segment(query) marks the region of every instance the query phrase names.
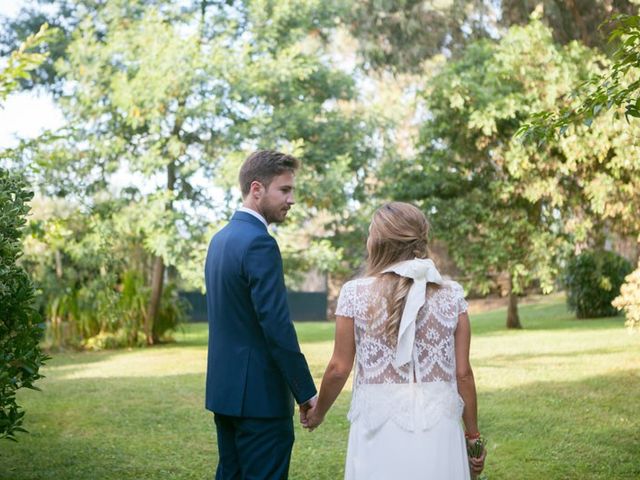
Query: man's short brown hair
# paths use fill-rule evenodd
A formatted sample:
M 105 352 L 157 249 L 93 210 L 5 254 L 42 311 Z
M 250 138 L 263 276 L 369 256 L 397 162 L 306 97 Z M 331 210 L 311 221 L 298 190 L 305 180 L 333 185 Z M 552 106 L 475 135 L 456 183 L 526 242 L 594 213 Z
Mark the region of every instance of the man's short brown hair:
M 244 162 L 239 173 L 239 181 L 243 198 L 249 194 L 251 183 L 254 181 L 258 181 L 268 188 L 273 178 L 286 172 L 295 172 L 299 167 L 299 161 L 295 157 L 279 152 L 271 150 L 260 150 L 252 153 Z

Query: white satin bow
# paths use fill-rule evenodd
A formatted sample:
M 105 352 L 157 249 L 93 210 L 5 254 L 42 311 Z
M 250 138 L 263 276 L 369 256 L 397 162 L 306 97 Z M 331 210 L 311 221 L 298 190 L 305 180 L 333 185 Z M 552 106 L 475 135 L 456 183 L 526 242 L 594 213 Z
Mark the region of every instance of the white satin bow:
M 399 262 L 384 270 L 383 273 L 388 272 L 393 272 L 401 276 L 413 279 L 413 283 L 408 292 L 399 327 L 395 358 L 392 364 L 397 368 L 407 363 L 411 360 L 415 338 L 416 326 L 416 320 L 418 312 L 425 302 L 425 291 L 427 282 L 442 284 L 443 280 L 431 259 L 416 259 Z

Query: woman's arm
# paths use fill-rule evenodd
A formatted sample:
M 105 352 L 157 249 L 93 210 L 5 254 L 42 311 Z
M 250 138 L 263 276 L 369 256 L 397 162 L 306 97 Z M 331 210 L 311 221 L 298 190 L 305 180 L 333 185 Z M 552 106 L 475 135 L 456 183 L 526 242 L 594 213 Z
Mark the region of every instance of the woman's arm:
M 475 382 L 473 373 L 469 359 L 470 342 L 471 332 L 469 319 L 467 312 L 462 312 L 459 317 L 454 339 L 455 343 L 456 371 L 458 390 L 465 404 L 462 416 L 466 432 L 472 436 L 478 434 L 477 417 L 477 400 Z
M 475 439 L 469 441 L 474 442 L 479 438 L 479 432 L 477 422 L 477 399 L 475 381 L 469 358 L 471 331 L 470 324 L 467 312 L 463 312 L 459 316 L 454 338 L 455 345 L 456 365 L 456 372 L 458 391 L 464 402 L 464 408 L 462 417 L 467 435 Z M 486 449 L 479 458 L 470 458 L 470 463 L 473 473 L 477 475 L 481 473 L 484 467 L 484 462 L 486 453 Z
M 317 404 L 304 415 L 301 415 L 301 421 L 304 426 L 312 430 L 319 425 L 343 388 L 352 370 L 355 354 L 355 339 L 353 319 L 345 316 L 336 316 L 336 324 L 334 348 L 332 357 L 328 364 L 321 383 Z

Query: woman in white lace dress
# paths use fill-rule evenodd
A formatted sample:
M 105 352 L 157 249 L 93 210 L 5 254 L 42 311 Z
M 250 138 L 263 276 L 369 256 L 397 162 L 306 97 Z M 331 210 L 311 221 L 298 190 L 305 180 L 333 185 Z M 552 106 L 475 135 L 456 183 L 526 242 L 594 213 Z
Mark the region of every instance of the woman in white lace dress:
M 422 212 L 410 204 L 393 202 L 383 206 L 374 214 L 367 243 L 368 257 L 364 276 L 346 283 L 341 290 L 336 311 L 336 335 L 333 355 L 323 377 L 317 405 L 301 418 L 303 425 L 311 429 L 318 426 L 344 386 L 355 362 L 355 373 L 351 406 L 348 417 L 351 422 L 344 479 L 355 480 L 468 479 L 471 468 L 476 475 L 482 471 L 484 459 L 467 459 L 466 442 L 474 442 L 478 437 L 476 395 L 474 379 L 469 361 L 470 329 L 466 303 L 461 286 L 453 281 L 444 281 L 427 255 L 428 223 Z

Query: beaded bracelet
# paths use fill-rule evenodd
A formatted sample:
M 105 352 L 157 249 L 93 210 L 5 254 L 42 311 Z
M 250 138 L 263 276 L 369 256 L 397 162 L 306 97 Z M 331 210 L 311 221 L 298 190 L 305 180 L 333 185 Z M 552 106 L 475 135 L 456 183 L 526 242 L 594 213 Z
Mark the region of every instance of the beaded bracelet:
M 481 436 L 480 432 L 478 432 L 475 434 L 470 434 L 466 432 L 465 433 L 465 438 L 468 440 L 476 440 L 480 438 Z

